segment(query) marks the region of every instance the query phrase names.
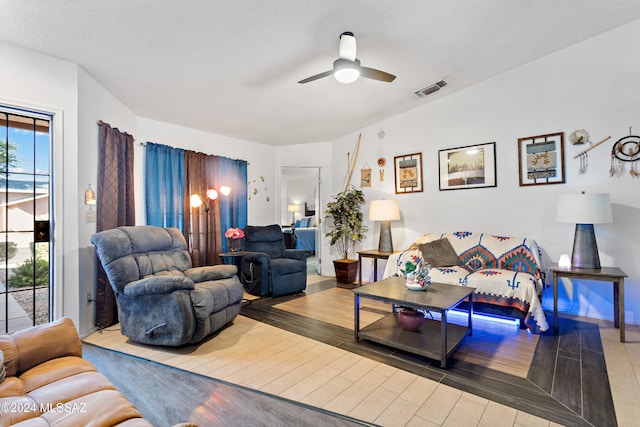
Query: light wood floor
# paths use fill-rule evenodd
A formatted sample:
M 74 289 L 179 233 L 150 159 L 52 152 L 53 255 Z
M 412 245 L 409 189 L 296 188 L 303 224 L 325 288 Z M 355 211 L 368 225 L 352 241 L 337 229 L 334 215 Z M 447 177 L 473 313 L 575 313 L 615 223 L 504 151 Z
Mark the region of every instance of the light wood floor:
M 145 346 L 128 341 L 115 327 L 85 338 L 87 342 L 258 390 L 380 425 L 406 426 L 549 426 L 558 425 L 544 419 L 405 371 L 375 360 L 331 346 L 240 315 L 232 326 L 222 331 L 219 335 L 196 346 L 173 349 Z M 599 322 L 618 426 L 635 426 L 640 416 L 640 327 L 627 326 L 627 343 L 619 343 L 619 331 L 613 328 L 610 322 Z M 478 324 L 473 337 L 481 332 Z

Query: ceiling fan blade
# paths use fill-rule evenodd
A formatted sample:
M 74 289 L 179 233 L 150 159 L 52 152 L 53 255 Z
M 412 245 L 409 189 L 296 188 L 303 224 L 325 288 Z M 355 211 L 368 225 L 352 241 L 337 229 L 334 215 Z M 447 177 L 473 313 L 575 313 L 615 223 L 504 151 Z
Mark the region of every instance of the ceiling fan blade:
M 364 77 L 385 82 L 392 82 L 396 77 L 396 76 L 383 71 L 371 68 L 361 66 L 361 75 Z
M 355 61 L 356 57 L 356 40 L 354 35 L 350 32 L 345 32 L 340 35 L 339 57 L 351 61 Z
M 333 70 L 329 70 L 304 79 L 298 82 L 299 84 L 303 84 L 319 79 L 329 76 L 333 74 Z

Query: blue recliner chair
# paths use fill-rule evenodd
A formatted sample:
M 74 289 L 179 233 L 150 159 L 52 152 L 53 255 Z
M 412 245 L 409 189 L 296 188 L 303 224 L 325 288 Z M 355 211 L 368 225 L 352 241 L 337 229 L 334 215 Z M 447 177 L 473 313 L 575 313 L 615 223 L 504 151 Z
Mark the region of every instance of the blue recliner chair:
M 245 231 L 245 242 L 247 254 L 243 255 L 241 267 L 241 280 L 247 292 L 259 296 L 279 296 L 301 292 L 306 289 L 307 271 L 306 260 L 310 254 L 308 250 L 298 249 L 286 249 L 282 232 L 278 224 L 266 226 L 246 226 Z
M 232 265 L 219 265 L 192 268 L 191 258 L 184 237 L 178 229 L 149 226 L 123 226 L 94 234 L 91 238 L 115 294 L 122 334 L 134 341 L 147 344 L 174 346 L 199 342 L 231 322 L 239 314 L 244 291 L 237 275 L 237 267 Z

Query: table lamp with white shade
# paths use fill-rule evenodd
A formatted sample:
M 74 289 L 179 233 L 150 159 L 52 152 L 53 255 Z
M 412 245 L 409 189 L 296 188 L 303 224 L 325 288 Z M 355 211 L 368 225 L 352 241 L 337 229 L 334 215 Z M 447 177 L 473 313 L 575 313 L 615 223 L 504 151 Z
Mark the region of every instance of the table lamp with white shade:
M 373 200 L 370 205 L 369 216 L 369 220 L 374 221 L 381 221 L 379 243 L 378 250 L 381 252 L 393 252 L 393 247 L 390 224 L 390 221 L 400 219 L 400 214 L 398 202 L 397 200 Z
M 300 211 L 300 206 L 297 204 L 288 204 L 287 210 L 292 213 L 292 220 L 291 225 L 293 226 L 295 223 L 295 214 Z
M 575 268 L 596 269 L 601 268 L 594 228 L 594 224 L 609 223 L 613 222 L 610 198 L 609 194 L 587 194 L 583 191 L 582 194 L 562 195 L 558 199 L 557 222 L 576 224 L 571 262 L 571 266 Z

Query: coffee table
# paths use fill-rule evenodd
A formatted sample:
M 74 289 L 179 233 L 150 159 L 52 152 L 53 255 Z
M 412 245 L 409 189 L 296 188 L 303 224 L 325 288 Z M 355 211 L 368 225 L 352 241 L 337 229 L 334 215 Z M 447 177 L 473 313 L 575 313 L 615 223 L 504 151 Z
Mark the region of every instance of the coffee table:
M 354 331 L 356 340 L 362 338 L 416 354 L 439 360 L 442 368 L 446 368 L 447 359 L 467 335 L 471 336 L 472 332 L 473 294 L 476 288 L 434 283 L 425 291 L 413 291 L 407 289 L 403 278 L 397 277 L 391 277 L 380 281 L 354 289 Z M 397 306 L 422 309 L 441 314 L 441 321 L 427 319 L 417 332 L 406 331 L 397 319 Z M 370 325 L 360 329 L 360 298 L 371 299 L 392 304 L 393 312 Z M 454 308 L 464 300 L 468 300 L 468 327 L 452 324 L 447 321 L 447 311 Z

